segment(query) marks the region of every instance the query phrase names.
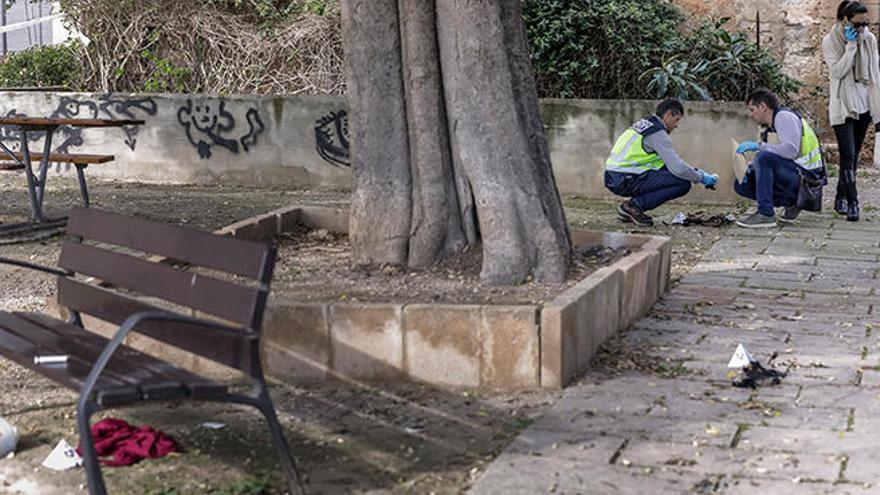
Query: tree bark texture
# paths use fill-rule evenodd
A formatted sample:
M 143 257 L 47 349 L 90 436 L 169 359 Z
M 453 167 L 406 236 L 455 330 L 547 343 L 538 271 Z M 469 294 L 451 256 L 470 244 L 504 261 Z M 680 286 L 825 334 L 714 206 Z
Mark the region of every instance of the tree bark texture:
M 355 265 L 393 264 L 424 268 L 464 249 L 483 246 L 482 281 L 495 285 L 525 282 L 530 276 L 539 281 L 560 281 L 565 279 L 571 247 L 569 233 L 551 168 L 518 0 L 342 0 L 342 18 L 351 114 L 350 125 L 354 182 L 350 228 Z

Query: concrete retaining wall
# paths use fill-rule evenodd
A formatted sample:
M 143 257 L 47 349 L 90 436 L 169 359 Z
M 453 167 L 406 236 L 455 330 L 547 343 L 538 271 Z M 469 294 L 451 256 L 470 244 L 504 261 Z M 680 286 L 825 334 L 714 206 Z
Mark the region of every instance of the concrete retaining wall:
M 349 188 L 350 174 L 346 101 L 340 97 L 287 96 L 121 95 L 66 93 L 0 92 L 0 113 L 6 115 L 119 118 L 138 118 L 147 121 L 143 127 L 100 129 L 59 128 L 52 145 L 56 151 L 115 154 L 115 162 L 89 167 L 89 175 L 126 180 L 201 183 L 278 184 L 292 187 L 315 186 Z M 604 162 L 616 136 L 635 121 L 653 111 L 654 102 L 635 101 L 544 100 L 542 109 L 557 180 L 563 193 L 594 197 L 612 197 L 604 188 L 602 177 Z M 697 187 L 687 200 L 698 202 L 733 202 L 730 137 L 740 140 L 757 136 L 757 127 L 749 122 L 742 103 L 687 103 L 687 116 L 672 137 L 680 154 L 689 162 L 720 174 L 721 182 L 716 193 Z M 9 145 L 18 146 L 18 135 L 4 128 L 0 138 Z M 61 164 L 52 170 L 61 173 L 73 171 Z M 41 145 L 36 135 L 31 149 Z
M 631 249 L 634 253 L 596 271 L 546 305 L 498 306 L 489 305 L 411 304 L 304 303 L 279 296 L 270 299 L 264 324 L 263 352 L 267 373 L 280 380 L 294 381 L 334 378 L 378 382 L 403 379 L 426 383 L 443 388 L 481 388 L 510 390 L 563 387 L 588 368 L 601 344 L 642 317 L 669 287 L 671 243 L 666 237 L 572 229 L 572 242 L 578 246 L 606 246 Z M 286 229 L 282 226 L 298 221 L 340 233 L 347 233 L 347 211 L 335 208 L 294 206 L 282 209 L 221 229 L 218 233 L 266 241 Z
M 403 379 L 448 389 L 477 388 L 499 390 L 516 390 L 563 387 L 588 368 L 602 343 L 643 316 L 668 287 L 671 249 L 669 238 L 643 235 L 572 230 L 574 245 L 626 247 L 634 252 L 611 265 L 601 268 L 545 305 L 502 306 L 457 304 L 372 304 L 341 302 L 307 303 L 285 298 L 281 289 L 269 300 L 263 326 L 262 357 L 267 375 L 291 383 L 332 378 L 379 383 Z M 348 212 L 337 208 L 292 206 L 219 229 L 218 233 L 256 240 L 267 240 L 300 222 L 346 234 Z M 138 334 L 131 334 L 126 344 L 207 376 L 227 378 L 238 374 L 220 365 Z M 118 327 L 84 316 L 86 328 L 111 337 Z M 50 297 L 52 311 L 66 318 L 68 314 Z

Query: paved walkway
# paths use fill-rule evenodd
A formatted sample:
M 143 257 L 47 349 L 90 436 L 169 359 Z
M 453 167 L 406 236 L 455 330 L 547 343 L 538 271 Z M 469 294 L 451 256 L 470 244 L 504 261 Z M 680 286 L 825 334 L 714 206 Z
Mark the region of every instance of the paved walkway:
M 828 216 L 803 214 L 800 225 L 760 231 L 731 228 L 692 271 L 645 318 L 622 336 L 625 347 L 647 349 L 652 355 L 669 357 L 671 368 L 684 359 L 681 376 L 671 379 L 637 371 L 591 373 L 579 384 L 570 388 L 549 412 L 525 431 L 490 467 L 470 491 L 475 494 L 549 493 L 618 494 L 749 494 L 880 493 L 880 313 L 880 296 L 880 224 L 869 222 L 849 223 Z M 775 350 L 781 354 L 777 361 L 796 363 L 782 385 L 752 391 L 732 387 L 726 364 L 740 341 L 763 363 Z

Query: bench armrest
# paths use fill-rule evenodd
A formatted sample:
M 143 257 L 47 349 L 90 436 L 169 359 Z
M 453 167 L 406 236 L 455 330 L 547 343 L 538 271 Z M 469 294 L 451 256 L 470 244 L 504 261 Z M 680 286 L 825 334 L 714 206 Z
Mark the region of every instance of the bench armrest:
M 75 274 L 70 271 L 40 265 L 10 258 L 0 257 L 0 264 L 6 264 L 35 270 L 50 274 L 62 276 L 72 276 Z
M 175 321 L 196 324 L 225 332 L 233 332 L 242 339 L 257 338 L 255 333 L 253 337 L 242 333 L 240 329 L 217 322 L 185 316 L 169 312 L 157 311 L 145 311 L 133 314 L 126 319 L 112 339 L 108 343 L 94 364 L 84 384 L 80 394 L 79 403 L 80 410 L 85 410 L 86 404 L 93 391 L 95 384 L 114 353 L 122 343 L 125 337 L 140 324 L 147 321 Z

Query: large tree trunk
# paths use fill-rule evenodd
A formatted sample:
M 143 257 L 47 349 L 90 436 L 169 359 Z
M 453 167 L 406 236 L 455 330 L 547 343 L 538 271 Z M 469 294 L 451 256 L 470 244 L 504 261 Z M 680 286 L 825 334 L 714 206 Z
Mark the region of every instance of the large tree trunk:
M 565 279 L 570 249 L 570 240 L 545 141 L 518 0 L 399 0 L 342 0 L 342 16 L 351 109 L 350 125 L 354 182 L 350 228 L 356 265 L 392 264 L 423 268 L 482 241 L 483 256 L 482 281 L 492 284 L 512 284 L 527 280 L 558 281 Z

